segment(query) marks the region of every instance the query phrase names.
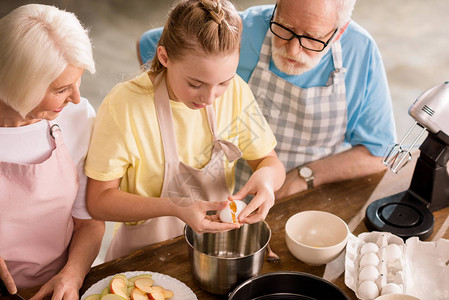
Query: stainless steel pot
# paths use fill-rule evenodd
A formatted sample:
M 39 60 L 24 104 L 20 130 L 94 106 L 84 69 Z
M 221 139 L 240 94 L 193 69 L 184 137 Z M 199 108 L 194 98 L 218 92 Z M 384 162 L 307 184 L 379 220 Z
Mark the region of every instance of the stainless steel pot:
M 240 283 L 254 276 L 258 275 L 262 267 L 264 260 L 265 249 L 271 237 L 271 230 L 266 222 L 264 221 L 254 224 L 246 224 L 237 229 L 226 232 L 198 234 L 193 231 L 190 227 L 186 226 L 184 231 L 193 272 L 194 278 L 199 287 L 210 293 L 221 295 L 226 295 Z

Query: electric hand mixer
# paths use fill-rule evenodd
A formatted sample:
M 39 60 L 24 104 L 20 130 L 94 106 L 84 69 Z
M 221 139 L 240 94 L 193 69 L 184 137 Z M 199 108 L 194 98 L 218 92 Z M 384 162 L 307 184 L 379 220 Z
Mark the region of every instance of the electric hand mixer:
M 432 212 L 449 206 L 449 177 L 447 167 L 449 155 L 449 80 L 423 92 L 412 105 L 408 112 L 416 121 L 399 143 L 393 146 L 384 158 L 383 163 L 396 173 L 410 161 L 412 157 L 411 151 L 426 130 L 429 134 L 420 147 L 420 155 L 417 161 L 410 186 L 406 191 L 375 201 L 369 205 L 366 211 L 365 224 L 369 230 L 384 231 L 391 232 L 405 239 L 412 236 L 417 236 L 422 240 L 428 238 L 433 231 L 434 219 Z M 403 144 L 416 126 L 423 128 L 410 146 L 405 149 Z

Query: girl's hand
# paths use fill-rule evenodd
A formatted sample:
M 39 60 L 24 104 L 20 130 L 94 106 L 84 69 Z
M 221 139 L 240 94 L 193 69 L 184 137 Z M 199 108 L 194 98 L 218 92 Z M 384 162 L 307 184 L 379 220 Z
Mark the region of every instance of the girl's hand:
M 275 203 L 275 199 L 273 187 L 264 180 L 265 177 L 264 172 L 268 170 L 260 169 L 252 175 L 248 181 L 242 189 L 232 196 L 229 197 L 229 200 L 240 200 L 244 199 L 248 195 L 253 195 L 255 196 L 252 200 L 239 215 L 239 222 L 248 224 L 255 223 L 261 221 L 265 219 L 270 209 Z
M 17 288 L 13 279 L 9 271 L 3 258 L 1 256 L 0 258 L 0 278 L 4 283 L 7 289 L 10 294 L 16 294 L 17 292 Z M 5 296 L 7 295 L 2 295 L 0 294 L 1 296 Z
M 38 300 L 42 299 L 47 296 L 52 295 L 51 299 L 54 300 L 79 300 L 79 290 L 81 287 L 83 282 L 83 278 L 76 274 L 69 273 L 63 269 L 62 271 L 57 274 L 41 287 L 40 290 L 29 300 Z
M 282 163 L 278 158 L 274 150 L 273 150 L 262 158 L 254 160 L 247 160 L 247 162 L 254 172 L 243 188 L 234 195 L 229 197 L 230 200 L 241 200 L 248 195 L 252 195 L 256 196 L 252 200 L 240 214 L 238 220 L 242 223 L 255 223 L 265 219 L 270 209 L 275 204 L 275 197 L 274 192 L 281 187 L 285 179 L 285 169 Z
M 232 230 L 240 227 L 240 224 L 236 223 L 224 223 L 219 220 L 218 214 L 211 215 L 207 215 L 207 211 L 219 211 L 223 209 L 228 205 L 228 201 L 213 202 L 207 201 L 196 201 L 192 206 L 186 207 L 178 207 L 179 214 L 178 217 L 191 227 L 196 233 L 215 232 L 220 232 Z

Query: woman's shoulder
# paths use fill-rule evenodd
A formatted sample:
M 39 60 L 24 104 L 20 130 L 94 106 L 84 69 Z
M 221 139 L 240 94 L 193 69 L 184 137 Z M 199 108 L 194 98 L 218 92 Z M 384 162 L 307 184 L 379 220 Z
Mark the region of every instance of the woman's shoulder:
M 67 105 L 56 119 L 55 121 L 58 123 L 68 123 L 68 122 L 77 124 L 78 122 L 83 123 L 91 119 L 95 119 L 95 110 L 88 100 L 85 98 L 81 98 L 80 103 L 76 104 L 70 103 Z
M 96 113 L 93 107 L 86 98 L 81 98 L 80 103 L 77 104 L 69 103 L 60 114 L 54 121 L 59 126 L 65 137 L 67 137 L 70 139 L 81 136 L 86 136 L 90 137 L 90 133 L 92 129 Z
M 80 103 L 77 104 L 69 103 L 54 121 L 60 128 L 64 138 L 64 141 L 68 148 L 74 162 L 78 164 L 85 156 L 90 139 L 96 114 L 93 107 L 86 98 L 81 98 Z

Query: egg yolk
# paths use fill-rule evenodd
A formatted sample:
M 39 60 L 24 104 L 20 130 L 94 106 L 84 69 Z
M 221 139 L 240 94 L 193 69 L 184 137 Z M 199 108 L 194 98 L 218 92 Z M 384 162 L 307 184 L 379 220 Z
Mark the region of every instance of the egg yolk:
M 233 223 L 236 223 L 236 219 L 235 214 L 237 211 L 237 207 L 235 202 L 233 201 L 232 200 L 229 204 L 229 206 L 231 210 L 231 214 Z

